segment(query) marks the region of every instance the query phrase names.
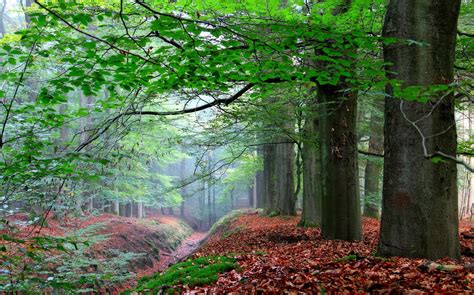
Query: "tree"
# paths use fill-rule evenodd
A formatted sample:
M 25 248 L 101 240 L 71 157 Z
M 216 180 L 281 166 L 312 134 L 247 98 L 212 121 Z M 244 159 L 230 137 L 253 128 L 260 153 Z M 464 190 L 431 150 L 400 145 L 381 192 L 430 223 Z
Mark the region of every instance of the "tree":
M 335 81 L 318 81 L 317 90 L 317 101 L 321 105 L 319 123 L 321 163 L 322 194 L 321 199 L 322 208 L 321 229 L 323 237 L 331 239 L 354 240 L 360 240 L 362 233 L 360 211 L 359 186 L 357 155 L 356 123 L 357 117 L 357 92 L 352 90 L 352 86 L 347 76 L 354 76 L 354 72 L 343 75 L 337 71 L 333 77 Z M 349 9 L 351 1 L 342 1 L 344 2 L 333 11 L 333 15 L 341 15 Z M 349 40 L 341 40 L 337 47 L 347 43 L 352 50 L 355 50 L 350 44 Z M 326 67 L 326 63 L 318 63 L 320 67 L 331 73 L 331 67 Z M 349 60 L 348 56 L 343 56 L 339 58 Z
M 318 133 L 319 127 L 318 112 L 307 116 L 303 131 L 303 137 L 304 139 L 302 149 L 303 173 L 303 208 L 302 217 L 298 225 L 305 227 L 320 226 L 321 220 L 321 198 L 322 194 L 321 187 L 321 169 L 319 165 L 321 165 L 319 141 Z M 317 110 L 313 107 L 309 112 L 317 112 Z
M 453 68 L 460 0 L 451 1 L 431 0 L 393 0 L 389 3 L 383 31 L 384 38 L 397 38 L 396 43 L 384 45 L 384 58 L 387 64 L 388 78 L 401 81 L 401 89 L 393 83 L 387 87 L 388 96 L 385 102 L 385 152 L 382 213 L 380 239 L 378 247 L 380 254 L 435 259 L 447 256 L 455 258 L 461 257 L 458 236 L 456 163 L 442 155 L 456 155 L 456 135 L 453 96 L 450 86 L 453 81 Z M 425 102 L 415 101 L 414 97 Z

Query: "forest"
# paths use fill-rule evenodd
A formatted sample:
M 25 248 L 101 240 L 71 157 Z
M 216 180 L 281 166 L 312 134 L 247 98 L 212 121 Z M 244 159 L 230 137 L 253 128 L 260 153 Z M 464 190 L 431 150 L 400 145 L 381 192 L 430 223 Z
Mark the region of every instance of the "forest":
M 0 294 L 205 294 L 422 293 L 474 293 L 474 134 L 472 130 L 474 103 L 474 2 L 468 0 L 8 0 L 0 0 Z

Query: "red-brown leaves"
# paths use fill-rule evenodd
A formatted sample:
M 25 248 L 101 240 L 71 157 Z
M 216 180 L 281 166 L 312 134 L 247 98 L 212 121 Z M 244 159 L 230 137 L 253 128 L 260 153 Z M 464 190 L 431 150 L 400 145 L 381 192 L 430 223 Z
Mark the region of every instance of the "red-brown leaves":
M 321 238 L 319 229 L 296 228 L 297 217 L 287 219 L 261 217 L 254 215 L 245 215 L 233 222 L 228 230 L 229 234 L 219 233 L 210 238 L 204 247 L 196 255 L 235 255 L 241 267 L 240 271 L 223 274 L 214 285 L 195 289 L 191 291 L 207 291 L 212 293 L 235 292 L 243 293 L 256 292 L 315 292 L 319 291 L 336 292 L 346 291 L 351 293 L 420 291 L 425 292 L 450 292 L 454 293 L 474 290 L 473 275 L 470 270 L 460 266 L 474 262 L 473 258 L 463 256 L 462 261 L 457 263 L 448 259 L 444 259 L 436 262 L 443 264 L 458 265 L 449 272 L 440 268 L 428 271 L 418 267 L 426 262 L 420 259 L 394 258 L 387 259 L 374 256 L 378 238 L 379 221 L 372 219 L 363 219 L 364 240 L 360 242 L 330 241 Z M 466 247 L 472 246 L 463 240 L 462 244 Z

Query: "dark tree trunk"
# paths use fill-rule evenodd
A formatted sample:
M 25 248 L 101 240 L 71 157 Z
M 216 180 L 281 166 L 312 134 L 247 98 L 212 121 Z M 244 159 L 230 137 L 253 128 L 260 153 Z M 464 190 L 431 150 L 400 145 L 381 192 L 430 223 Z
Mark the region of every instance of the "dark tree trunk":
M 318 114 L 309 114 L 305 123 L 304 130 L 304 141 L 302 149 L 303 169 L 303 208 L 302 217 L 298 226 L 311 227 L 319 226 L 321 221 L 321 179 L 320 158 L 319 149 L 317 141 L 317 131 L 319 127 L 317 119 L 312 118 Z
M 453 95 L 444 93 L 431 96 L 430 103 L 405 102 L 401 106 L 401 100 L 387 97 L 385 103 L 385 151 L 383 197 L 379 250 L 380 254 L 388 256 L 420 257 L 434 259 L 448 256 L 454 258 L 460 258 L 460 249 L 458 237 L 456 164 L 449 160 L 436 164 L 425 158 L 420 130 L 425 136 L 432 136 L 426 139 L 425 145 L 428 154 L 439 151 L 451 155 L 456 155 L 456 137 Z M 383 31 L 384 36 L 413 40 L 424 44 L 423 46 L 407 44 L 403 41 L 384 47 L 384 60 L 392 65 L 387 68 L 389 78 L 404 81 L 403 87 L 417 85 L 425 86 L 452 83 L 457 24 L 461 0 L 444 1 L 438 0 L 392 0 L 389 4 Z M 414 121 L 422 119 L 416 123 L 418 130 L 407 119 Z M 387 86 L 388 95 L 394 95 L 393 90 Z
M 126 216 L 125 204 L 121 202 L 119 205 L 119 216 Z
M 350 87 L 341 81 L 336 86 L 328 85 L 318 85 L 318 100 L 321 104 L 321 110 L 320 125 L 320 142 L 322 190 L 321 203 L 322 207 L 321 226 L 322 235 L 327 239 L 358 240 L 362 238 L 358 172 L 357 157 L 356 123 L 357 113 L 357 94 L 346 90 Z
M 265 204 L 264 205 L 265 197 L 265 184 L 264 173 L 263 169 L 261 170 L 256 172 L 256 207 L 259 208 L 264 208 Z M 264 161 L 264 147 L 260 145 L 257 149 L 257 153 Z
M 248 189 L 248 193 L 249 207 L 252 208 L 254 207 L 254 188 L 252 183 L 251 185 L 249 185 Z
M 125 217 L 132 217 L 132 204 L 131 202 L 127 202 L 125 205 Z
M 296 202 L 295 192 L 294 171 L 295 158 L 294 147 L 294 143 L 281 143 L 291 141 L 288 137 L 282 136 L 280 141 L 276 146 L 276 157 L 274 166 L 276 178 L 276 204 L 275 209 L 278 214 L 283 215 L 296 215 L 296 210 L 295 206 Z
M 363 215 L 368 217 L 379 218 L 379 202 L 381 194 L 381 178 L 383 171 L 383 162 L 378 158 L 368 158 L 366 164 L 364 190 L 364 206 Z M 371 114 L 370 125 L 369 127 L 370 133 L 368 152 L 378 154 L 383 154 L 383 119 L 382 115 L 383 109 L 383 100 L 379 100 L 375 102 L 376 104 L 376 110 Z
M 275 169 L 276 155 L 276 144 L 267 144 L 263 146 L 264 162 L 263 176 L 264 182 L 263 208 L 265 209 L 265 213 L 273 213 L 275 210 L 275 200 L 277 192 L 276 181 Z

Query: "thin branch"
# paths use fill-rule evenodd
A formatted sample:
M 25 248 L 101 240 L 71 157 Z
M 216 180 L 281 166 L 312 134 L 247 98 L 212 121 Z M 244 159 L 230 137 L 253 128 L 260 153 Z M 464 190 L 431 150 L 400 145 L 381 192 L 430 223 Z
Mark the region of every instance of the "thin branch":
M 118 47 L 112 43 L 108 41 L 87 32 L 76 27 L 56 12 L 51 9 L 47 7 L 37 0 L 35 0 L 35 3 L 43 9 L 45 10 L 60 20 L 69 27 L 74 30 L 90 38 L 105 44 L 121 53 L 127 54 L 138 58 L 144 61 L 151 63 L 155 65 L 160 65 L 157 62 L 132 52 Z
M 422 141 L 423 155 L 426 159 L 431 159 L 437 156 L 440 156 L 446 159 L 448 159 L 452 161 L 465 167 L 468 171 L 473 172 L 474 172 L 474 167 L 472 167 L 467 163 L 463 160 L 458 158 L 455 156 L 449 155 L 445 153 L 440 151 L 436 151 L 432 153 L 428 153 L 427 147 L 426 144 L 426 138 L 427 138 L 423 133 L 419 126 L 416 123 L 416 121 L 411 121 L 407 116 L 403 109 L 403 100 L 401 100 L 400 103 L 400 111 L 405 120 L 411 124 L 417 131 L 421 137 Z
M 165 116 L 172 116 L 185 114 L 192 113 L 207 109 L 221 104 L 226 105 L 231 103 L 236 100 L 243 95 L 255 85 L 254 83 L 249 83 L 236 93 L 230 97 L 226 99 L 218 99 L 206 104 L 193 108 L 174 111 L 156 112 L 158 111 L 131 111 L 122 113 L 112 118 L 106 122 L 106 126 L 100 131 L 90 138 L 85 142 L 81 144 L 76 148 L 76 152 L 80 151 L 97 139 L 109 129 L 116 121 L 125 116 L 138 115 Z
M 26 61 L 23 69 L 20 76 L 15 89 L 14 94 L 11 100 L 7 109 L 6 108 L 6 113 L 5 118 L 3 122 L 1 131 L 0 136 L 0 149 L 3 147 L 4 143 L 3 139 L 4 137 L 6 126 L 10 116 L 14 101 L 15 101 L 20 87 L 24 78 L 24 76 L 30 62 L 32 54 L 36 46 L 36 39 L 30 50 Z

